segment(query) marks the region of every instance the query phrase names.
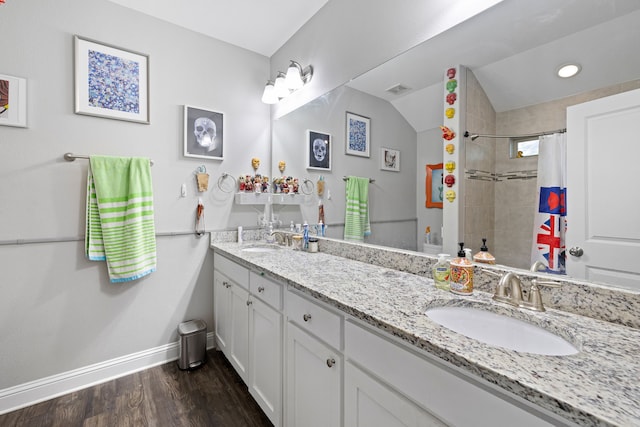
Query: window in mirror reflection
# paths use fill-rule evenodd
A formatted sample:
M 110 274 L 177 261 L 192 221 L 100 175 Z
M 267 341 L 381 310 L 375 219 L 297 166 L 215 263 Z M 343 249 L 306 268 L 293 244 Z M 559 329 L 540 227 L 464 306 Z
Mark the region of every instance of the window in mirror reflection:
M 510 158 L 520 158 L 524 157 L 537 156 L 539 151 L 539 139 L 537 138 L 533 139 L 530 137 L 526 138 L 512 138 L 510 145 Z

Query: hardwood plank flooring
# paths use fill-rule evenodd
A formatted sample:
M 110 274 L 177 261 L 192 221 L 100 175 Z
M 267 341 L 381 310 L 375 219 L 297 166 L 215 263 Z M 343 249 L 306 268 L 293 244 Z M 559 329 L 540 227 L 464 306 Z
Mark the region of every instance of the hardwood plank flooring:
M 135 427 L 141 426 L 200 427 L 273 427 L 270 422 L 249 393 L 246 386 L 221 352 L 213 350 L 207 353 L 207 362 L 200 368 L 193 371 L 180 371 L 176 362 L 171 362 L 24 408 L 0 416 L 0 426 L 5 427 Z

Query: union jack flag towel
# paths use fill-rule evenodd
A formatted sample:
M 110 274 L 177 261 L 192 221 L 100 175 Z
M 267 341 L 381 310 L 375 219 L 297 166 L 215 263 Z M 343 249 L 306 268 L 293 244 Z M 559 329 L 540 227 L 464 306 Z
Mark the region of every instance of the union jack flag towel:
M 539 143 L 538 170 L 537 178 L 538 192 L 538 204 L 534 219 L 533 240 L 531 260 L 532 264 L 538 261 L 542 262 L 546 267 L 548 273 L 565 274 L 565 233 L 567 228 L 566 215 L 567 211 L 566 204 L 567 191 L 566 186 L 566 134 L 554 134 L 541 137 Z

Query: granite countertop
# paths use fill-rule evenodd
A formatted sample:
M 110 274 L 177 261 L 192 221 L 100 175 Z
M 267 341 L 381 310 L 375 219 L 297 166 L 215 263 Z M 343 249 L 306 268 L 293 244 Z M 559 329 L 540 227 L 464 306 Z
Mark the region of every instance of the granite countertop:
M 323 253 L 309 253 L 283 249 L 273 252 L 251 253 L 242 251 L 243 245 L 236 243 L 211 243 L 214 250 L 250 268 L 258 270 L 344 312 L 402 339 L 406 342 L 533 403 L 580 425 L 601 426 L 621 426 L 640 425 L 640 364 L 636 361 L 640 351 L 640 330 L 583 316 L 550 309 L 542 313 L 515 308 L 493 301 L 490 294 L 477 291 L 471 296 L 460 296 L 436 289 L 430 279 L 416 275 Z M 441 305 L 481 306 L 495 312 L 502 312 L 545 328 L 565 338 L 580 350 L 578 354 L 567 356 L 548 356 L 523 353 L 490 346 L 440 326 L 424 314 L 427 308 Z

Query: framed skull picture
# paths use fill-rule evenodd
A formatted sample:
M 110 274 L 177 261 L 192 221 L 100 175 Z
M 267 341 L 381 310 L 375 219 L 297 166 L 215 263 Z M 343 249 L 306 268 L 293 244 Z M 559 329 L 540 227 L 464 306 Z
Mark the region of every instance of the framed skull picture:
M 224 136 L 224 113 L 184 105 L 184 157 L 190 157 L 217 160 L 223 160 Z
M 331 152 L 332 148 L 331 143 L 331 135 L 326 133 L 311 130 L 307 130 L 307 169 L 331 170 Z

